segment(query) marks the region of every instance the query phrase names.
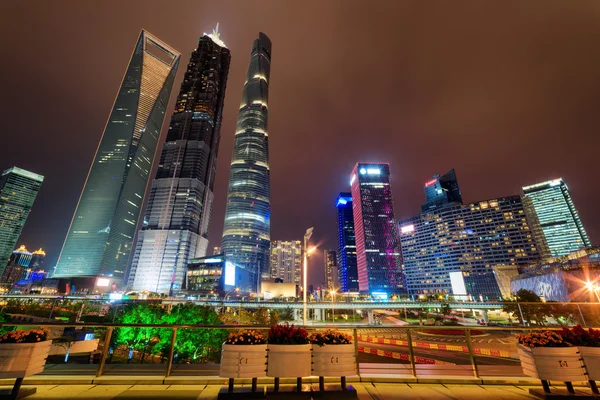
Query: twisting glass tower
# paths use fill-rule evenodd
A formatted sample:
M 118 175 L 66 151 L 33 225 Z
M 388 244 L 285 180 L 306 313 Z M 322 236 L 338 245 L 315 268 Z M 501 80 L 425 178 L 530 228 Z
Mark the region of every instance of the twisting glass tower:
M 142 229 L 139 233 L 129 274 L 128 285 L 131 289 L 163 293 L 170 293 L 181 288 L 189 258 L 205 257 L 208 243 L 208 229 L 212 204 L 225 91 L 230 62 L 230 52 L 219 38 L 218 25 L 212 34 L 204 34 L 191 56 L 177 100 L 155 179 L 152 183 Z
M 271 51 L 271 40 L 264 34 L 259 32 L 259 37 L 254 42 L 238 116 L 230 173 L 222 246 L 222 250 L 228 259 L 238 267 L 251 271 L 252 287 L 258 291 L 262 271 L 269 271 L 270 229 L 270 175 L 268 153 L 268 131 L 267 127 L 268 111 L 268 86 L 270 75 Z
M 68 277 L 88 275 L 101 275 L 115 278 L 120 282 L 126 270 L 145 192 L 173 83 L 181 54 L 148 32 L 142 31 L 136 45 L 97 150 L 59 258 L 54 277 Z M 104 278 L 101 286 L 108 286 L 109 279 Z

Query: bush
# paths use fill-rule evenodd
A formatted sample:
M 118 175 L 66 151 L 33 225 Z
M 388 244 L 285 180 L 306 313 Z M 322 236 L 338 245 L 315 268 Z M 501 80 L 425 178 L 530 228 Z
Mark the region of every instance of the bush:
M 266 344 L 266 338 L 263 333 L 258 331 L 252 330 L 243 330 L 245 331 L 232 332 L 229 334 L 224 344 L 243 345 L 257 345 Z
M 303 328 L 295 328 L 294 325 L 290 325 L 286 323 L 285 325 L 276 325 L 271 328 L 269 332 L 268 339 L 268 344 L 309 344 L 308 331 Z
M 309 339 L 312 344 L 317 344 L 321 346 L 329 345 L 346 344 L 352 344 L 352 337 L 344 333 L 331 330 L 327 330 L 323 332 L 316 332 L 311 335 Z

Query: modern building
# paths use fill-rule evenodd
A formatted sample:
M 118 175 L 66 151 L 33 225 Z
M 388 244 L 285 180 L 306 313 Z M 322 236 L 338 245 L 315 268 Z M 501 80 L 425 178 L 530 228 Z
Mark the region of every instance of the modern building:
M 43 176 L 17 167 L 13 167 L 4 171 L 0 177 L 0 275 L 1 275 L 11 256 L 36 197 L 39 191 L 44 178 Z
M 523 187 L 524 195 L 531 199 L 538 217 L 552 257 L 559 257 L 592 245 L 570 195 L 568 187 L 561 177 L 554 180 Z
M 219 247 L 215 246 L 214 248 L 213 246 L 213 251 L 212 255 L 215 255 L 222 254 L 221 247 Z
M 197 48 L 191 53 L 190 60 L 177 99 L 155 178 L 152 182 L 142 227 L 138 234 L 128 280 L 128 288 L 137 291 L 146 291 L 168 294 L 181 289 L 185 276 L 185 270 L 189 259 L 207 256 L 209 221 L 213 202 L 218 150 L 226 85 L 231 57 L 230 52 L 220 38 L 218 31 L 214 30 L 212 34 L 205 34 L 199 40 Z
M 23 266 L 18 264 L 12 264 L 5 267 L 1 276 L 0 277 L 0 285 L 3 289 L 10 290 L 14 284 L 20 280 L 23 274 L 26 269 L 27 268 Z
M 356 247 L 354 227 L 354 219 L 352 203 L 352 193 L 342 192 L 337 199 L 336 205 L 338 216 L 338 277 L 340 285 L 340 291 L 347 292 L 359 292 L 356 251 Z
M 404 293 L 406 289 L 402 270 L 401 253 L 390 185 L 390 169 L 388 163 L 357 163 L 352 171 L 350 181 L 352 197 L 355 233 L 359 288 L 360 292 L 369 293 L 373 296 L 387 296 L 393 293 Z
M 600 247 L 592 247 L 575 251 L 565 256 L 556 257 L 523 269 L 520 274 L 514 275 L 510 280 L 510 287 L 512 294 L 521 289 L 531 290 L 547 301 L 566 302 L 570 301 L 591 302 L 600 302 Z
M 146 31 L 142 31 L 139 37 L 104 130 L 59 257 L 53 277 L 104 276 L 102 282 L 113 280 L 122 284 L 129 260 L 133 241 L 168 102 L 180 57 L 178 52 Z
M 477 202 L 464 205 L 459 204 L 433 209 L 420 215 L 400 222 L 399 225 L 403 259 L 408 291 L 410 295 L 435 294 L 462 296 L 470 296 L 477 299 L 484 298 L 499 298 L 502 294 L 493 268 L 500 265 L 507 266 L 524 267 L 541 259 L 545 245 L 535 213 L 526 205 L 531 201 L 518 195 L 501 198 Z
M 40 249 L 33 251 L 32 256 L 30 264 L 30 268 L 35 271 L 43 271 L 47 273 L 48 272 L 44 265 L 45 258 L 46 254 L 44 250 L 42 248 L 38 248 Z
M 25 267 L 29 267 L 31 263 L 33 254 L 27 250 L 26 245 L 22 245 L 13 251 L 10 257 L 8 265 L 19 265 Z
M 340 283 L 339 285 L 338 273 L 337 252 L 334 250 L 324 250 L 324 284 L 325 288 L 331 290 L 335 290 L 339 289 Z
M 206 295 L 211 294 L 220 296 L 224 296 L 238 289 L 239 293 L 246 294 L 252 291 L 253 284 L 250 271 L 235 266 L 232 262 L 228 261 L 224 255 L 220 255 L 204 257 L 190 260 L 186 270 L 186 281 L 184 287 L 188 294 Z
M 260 280 L 264 271 L 269 271 L 270 233 L 270 170 L 268 152 L 268 97 L 271 57 L 271 40 L 264 34 L 259 32 L 259 36 L 254 42 L 238 115 L 230 172 L 224 227 L 222 238 L 222 250 L 229 260 L 241 268 L 249 270 L 255 283 L 255 292 L 260 293 Z
M 294 283 L 300 286 L 301 282 L 302 248 L 302 242 L 299 240 L 288 241 L 274 240 L 271 242 L 270 263 L 270 276 L 263 276 L 264 279 L 275 279 L 279 278 L 284 283 Z
M 448 206 L 454 204 L 463 204 L 462 197 L 454 169 L 452 169 L 441 177 L 438 175 L 434 175 L 431 180 L 427 181 L 424 187 L 427 202 L 422 205 L 422 212 L 433 210 L 437 208 Z

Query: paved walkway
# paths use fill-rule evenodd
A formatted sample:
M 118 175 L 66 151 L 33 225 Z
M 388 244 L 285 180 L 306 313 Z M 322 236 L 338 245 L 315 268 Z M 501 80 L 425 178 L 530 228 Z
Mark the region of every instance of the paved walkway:
M 465 400 L 498 399 L 510 400 L 517 399 L 532 399 L 536 397 L 529 395 L 529 386 L 507 385 L 476 385 L 446 384 L 407 384 L 375 383 L 356 383 L 351 385 L 356 388 L 360 400 L 414 399 Z M 39 385 L 37 389 L 37 393 L 27 397 L 26 400 L 45 399 L 95 399 L 99 400 L 118 399 L 176 399 L 181 400 L 216 399 L 220 389 L 225 386 L 215 385 Z

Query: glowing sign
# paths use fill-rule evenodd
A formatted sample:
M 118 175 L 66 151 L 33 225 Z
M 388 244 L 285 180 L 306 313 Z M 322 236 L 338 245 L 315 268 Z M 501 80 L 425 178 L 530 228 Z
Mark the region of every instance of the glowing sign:
M 428 187 L 436 183 L 437 183 L 437 179 L 433 179 L 425 183 L 425 187 Z
M 367 174 L 372 175 L 380 175 L 381 173 L 380 169 L 376 168 L 371 168 L 367 169 Z
M 96 284 L 97 287 L 108 287 L 110 283 L 110 280 L 107 278 L 98 278 Z
M 121 293 L 110 293 L 109 295 L 109 299 L 114 301 L 115 300 L 121 300 L 123 298 L 123 294 Z
M 352 185 L 356 178 L 356 177 L 355 173 L 354 176 L 353 174 L 350 181 L 350 185 Z
M 452 291 L 453 295 L 466 295 L 467 293 L 465 284 L 463 276 L 463 273 L 459 271 L 455 271 L 457 272 L 450 272 L 449 275 L 451 283 Z
M 406 233 L 413 232 L 414 230 L 414 225 L 410 224 L 412 225 L 408 225 L 401 227 L 401 233 Z
M 235 286 L 235 266 L 232 262 L 227 261 L 225 265 L 225 270 L 224 285 L 227 286 Z
M 560 185 L 560 184 L 562 180 L 560 179 L 556 179 L 550 182 L 550 186 L 555 186 Z
M 341 205 L 345 205 L 347 204 L 347 200 L 343 198 L 339 198 L 337 203 L 336 206 L 336 207 Z
M 363 175 L 367 173 L 367 170 L 365 168 L 361 168 L 360 171 L 359 171 L 361 175 Z
M 216 258 L 212 258 L 208 259 L 206 259 L 205 258 L 204 263 L 218 263 L 222 261 L 222 259 Z

